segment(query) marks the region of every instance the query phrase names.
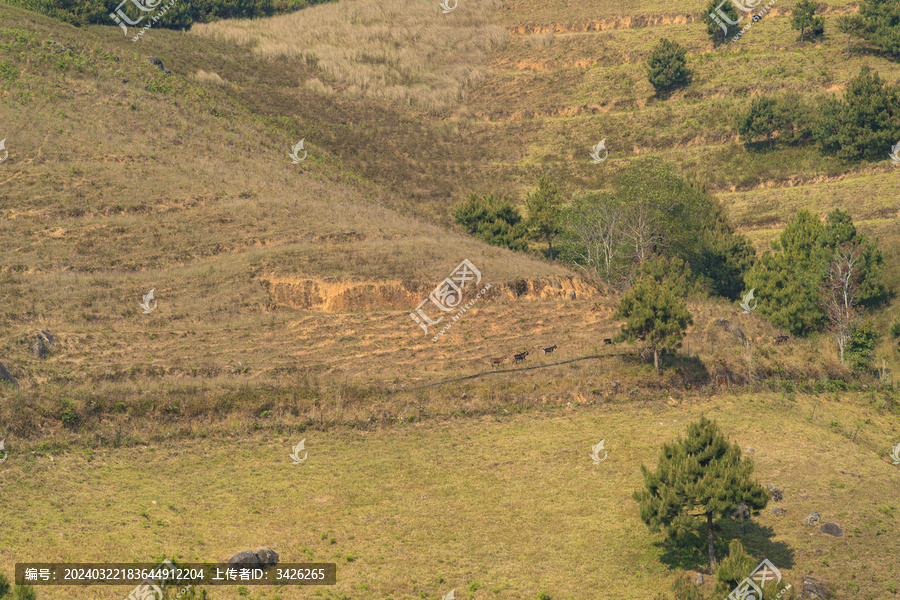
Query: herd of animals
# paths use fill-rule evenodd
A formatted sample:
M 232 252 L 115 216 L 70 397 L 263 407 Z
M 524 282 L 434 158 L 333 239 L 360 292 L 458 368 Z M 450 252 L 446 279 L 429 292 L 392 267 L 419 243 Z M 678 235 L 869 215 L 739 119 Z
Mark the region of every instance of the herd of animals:
M 525 361 L 527 356 L 529 355 L 529 351 L 525 350 L 523 351 L 512 355 L 515 364 Z M 781 335 L 773 338 L 776 345 L 788 342 L 789 336 L 785 335 Z M 491 358 L 491 365 L 497 365 L 502 364 L 507 358 L 507 356 L 500 356 L 502 357 Z M 555 344 L 552 346 L 543 348 L 544 354 L 551 354 L 559 347 Z M 614 341 L 610 338 L 605 338 L 602 342 L 606 345 L 612 345 Z

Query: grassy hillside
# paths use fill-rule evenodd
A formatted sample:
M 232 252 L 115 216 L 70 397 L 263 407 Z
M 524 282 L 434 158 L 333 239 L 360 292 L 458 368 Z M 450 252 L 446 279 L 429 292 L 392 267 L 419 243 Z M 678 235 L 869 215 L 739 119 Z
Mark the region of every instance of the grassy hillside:
M 739 537 L 754 558 L 768 557 L 796 587 L 805 573 L 830 583 L 838 598 L 890 598 L 898 583 L 894 557 L 898 551 L 896 487 L 900 476 L 884 457 L 886 435 L 896 428 L 896 417 L 864 402 L 864 396 L 798 397 L 792 403 L 767 394 L 745 394 L 711 401 L 686 397 L 682 401 L 559 406 L 520 413 L 413 423 L 370 431 L 346 430 L 324 433 L 265 427 L 258 432 L 247 422 L 233 422 L 227 435 L 213 434 L 203 422 L 184 422 L 194 438 L 123 450 L 87 449 L 62 454 L 47 450 L 5 466 L 3 481 L 19 490 L 3 501 L 18 527 L 4 527 L 0 537 L 7 561 L 31 556 L 73 561 L 138 561 L 162 554 L 185 561 L 223 560 L 239 550 L 267 545 L 284 559 L 337 562 L 338 585 L 313 589 L 250 587 L 249 598 L 440 598 L 456 587 L 456 598 L 535 599 L 543 591 L 556 600 L 593 597 L 640 599 L 668 590 L 669 575 L 675 568 L 696 569 L 704 563 L 703 554 L 675 554 L 638 523 L 637 506 L 629 494 L 641 484 L 639 465 L 653 466 L 661 441 L 682 434 L 685 423 L 703 413 L 718 420 L 733 442 L 751 449 L 758 479 L 784 490 L 784 517 L 765 510 L 740 532 L 734 520 L 723 524 L 723 539 Z M 813 510 L 844 528 L 845 537 L 834 539 L 800 523 Z M 68 598 L 114 598 L 128 589 L 65 587 Z M 605 437 L 609 457 L 596 467 L 588 457 L 589 448 Z M 308 460 L 293 466 L 290 447 L 305 438 Z M 216 600 L 241 597 L 236 587 L 207 588 Z M 859 436 L 845 433 L 864 420 Z
M 900 372 L 896 341 L 883 338 L 875 354 L 885 378 L 855 377 L 840 363 L 826 334 L 775 345 L 780 329 L 724 300 L 691 298 L 694 325 L 659 377 L 635 346 L 603 344 L 617 332 L 616 296 L 590 286 L 567 266 L 483 244 L 452 227 L 451 208 L 470 192 L 508 194 L 519 203 L 545 173 L 565 192 L 608 189 L 616 172 L 633 159 L 652 155 L 705 182 L 722 199 L 733 222 L 763 251 L 797 210 L 847 210 L 864 234 L 880 239 L 888 288 L 900 284 L 900 208 L 895 199 L 900 169 L 885 161 L 850 166 L 804 146 L 753 151 L 738 142 L 733 118 L 760 92 L 797 91 L 807 100 L 838 93 L 867 64 L 893 83 L 900 77 L 896 60 L 856 46 L 849 61 L 833 20 L 857 7 L 847 2 L 825 3 L 826 36 L 800 45 L 782 3 L 733 46 L 714 49 L 701 22 L 702 3 L 677 7 L 654 0 L 589 4 L 465 0 L 445 15 L 436 2 L 344 0 L 269 19 L 202 24 L 187 32 L 153 29 L 134 44 L 116 26 L 73 27 L 18 8 L 0 4 L 0 134 L 10 155 L 0 166 L 0 361 L 19 382 L 18 390 L 0 385 L 0 435 L 11 454 L 0 466 L 0 504 L 13 509 L 0 528 L 0 572 L 25 559 L 145 561 L 162 554 L 188 560 L 222 560 L 238 550 L 269 545 L 286 561 L 338 561 L 338 586 L 314 590 L 250 588 L 250 598 L 440 598 L 455 586 L 458 598 L 646 598 L 667 590 L 677 569 L 703 569 L 703 555 L 673 553 L 641 524 L 630 492 L 640 483 L 640 464 L 654 465 L 658 447 L 704 411 L 744 448 L 752 445 L 759 479 L 785 490 L 785 518 L 765 512 L 746 528 L 745 546 L 755 559 L 769 557 L 796 583 L 809 572 L 828 582 L 837 599 L 896 597 L 897 470 L 884 456 L 900 439 L 893 374 Z M 494 288 L 437 342 L 425 336 L 408 314 L 465 257 Z M 652 45 L 665 36 L 687 47 L 695 83 L 663 102 L 653 97 L 643 66 Z M 832 539 L 798 522 L 814 510 L 845 528 L 845 537 Z M 895 298 L 871 317 L 882 332 L 900 316 Z M 311 459 L 301 467 L 287 463 L 290 447 L 306 436 Z M 71 589 L 71 598 L 119 598 L 127 589 Z M 51 332 L 56 343 L 42 359 L 31 351 L 39 329 Z M 611 459 L 592 468 L 586 452 L 605 437 Z M 601 166 L 590 163 L 590 148 L 605 137 L 611 155 Z M 303 138 L 308 156 L 294 165 L 287 153 Z M 148 315 L 138 305 L 152 287 L 159 305 Z M 214 588 L 212 598 L 238 598 L 238 589 Z M 525 364 L 513 365 L 511 354 L 529 350 Z M 158 56 L 170 75 L 147 61 Z M 41 600 L 63 588 L 42 588 Z

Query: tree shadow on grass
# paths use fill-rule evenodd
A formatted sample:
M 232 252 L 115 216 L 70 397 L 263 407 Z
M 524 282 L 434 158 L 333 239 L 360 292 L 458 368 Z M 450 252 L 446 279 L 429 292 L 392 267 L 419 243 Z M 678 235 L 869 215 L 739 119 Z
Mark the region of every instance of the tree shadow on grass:
M 688 389 L 695 386 L 707 383 L 711 377 L 710 373 L 705 364 L 699 357 L 686 355 L 684 346 L 674 354 L 661 354 L 659 358 L 661 374 L 673 370 L 681 377 L 683 389 Z M 627 365 L 648 365 L 653 369 L 653 357 L 652 352 L 645 352 L 643 357 L 639 348 L 633 349 L 633 353 L 624 353 L 620 355 L 620 360 Z
M 718 520 L 714 525 L 714 551 L 717 562 L 728 555 L 728 546 L 732 540 L 737 539 L 741 542 L 746 552 L 757 562 L 767 559 L 780 569 L 789 569 L 794 567 L 794 552 L 786 543 L 773 541 L 775 533 L 772 528 L 758 524 L 751 519 L 743 522 L 727 518 Z M 671 570 L 681 569 L 709 573 L 709 562 L 705 522 L 701 528 L 699 518 L 697 531 L 685 534 L 678 542 L 671 541 L 667 538 L 654 544 L 663 551 L 659 560 Z M 739 529 L 743 523 L 744 533 Z

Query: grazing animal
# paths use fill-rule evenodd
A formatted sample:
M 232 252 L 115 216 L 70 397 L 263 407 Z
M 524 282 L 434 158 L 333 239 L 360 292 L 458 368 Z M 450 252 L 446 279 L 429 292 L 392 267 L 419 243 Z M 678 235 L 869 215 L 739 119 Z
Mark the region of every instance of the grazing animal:
M 611 338 L 606 338 L 602 341 L 607 345 L 611 345 L 613 342 Z
M 553 345 L 553 346 L 545 348 L 544 349 L 545 354 L 549 354 L 553 352 L 558 346 L 557 345 Z
M 776 344 L 780 344 L 788 341 L 789 337 L 786 335 L 782 335 L 774 338 L 774 340 Z
M 497 358 L 492 358 L 491 361 L 492 364 L 501 364 L 505 358 L 505 356 Z
M 520 361 L 524 361 L 526 356 L 530 353 L 528 351 L 524 351 L 524 352 L 516 354 L 514 354 L 514 362 L 517 363 Z

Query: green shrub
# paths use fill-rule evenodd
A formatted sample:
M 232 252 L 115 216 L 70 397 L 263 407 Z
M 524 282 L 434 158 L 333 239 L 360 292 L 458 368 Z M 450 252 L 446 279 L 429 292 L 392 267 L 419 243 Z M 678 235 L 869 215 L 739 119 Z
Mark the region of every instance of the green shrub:
M 871 361 L 879 336 L 873 325 L 870 322 L 866 322 L 854 330 L 851 335 L 845 351 L 845 355 L 852 369 L 864 371 L 871 368 Z
M 454 208 L 453 212 L 456 222 L 464 228 L 469 234 L 477 236 L 489 244 L 508 248 L 512 250 L 526 250 L 528 246 L 527 238 L 528 232 L 518 208 L 504 197 L 496 198 L 491 194 L 486 196 L 478 196 L 474 194 L 470 194 L 466 201 Z
M 664 38 L 654 47 L 648 60 L 648 79 L 658 94 L 665 94 L 690 83 L 692 76 L 692 71 L 687 67 L 686 50 L 679 44 Z
M 822 153 L 851 161 L 885 161 L 893 144 L 900 139 L 900 85 L 888 83 L 876 73 L 870 73 L 868 67 L 863 67 L 859 75 L 850 81 L 841 100 L 831 98 L 822 104 L 821 115 L 815 127 L 815 136 Z
M 24 585 L 16 585 L 12 595 L 14 600 L 36 600 L 37 596 L 36 592 L 32 586 Z
M 814 124 L 817 119 L 815 109 L 806 105 L 797 93 L 787 93 L 777 96 L 759 96 L 753 100 L 747 111 L 739 115 L 737 121 L 738 132 L 745 143 L 749 143 L 761 137 L 771 146 L 776 143 L 791 144 L 806 143 L 812 141 L 814 136 Z
M 741 28 L 741 24 L 738 21 L 738 13 L 732 2 L 726 2 L 722 5 L 721 0 L 711 0 L 704 12 L 707 31 L 715 45 L 722 44 L 726 39 L 736 35 Z M 727 20 L 720 17 L 717 13 L 718 9 L 724 12 Z M 719 21 L 714 20 L 712 16 L 714 14 Z

